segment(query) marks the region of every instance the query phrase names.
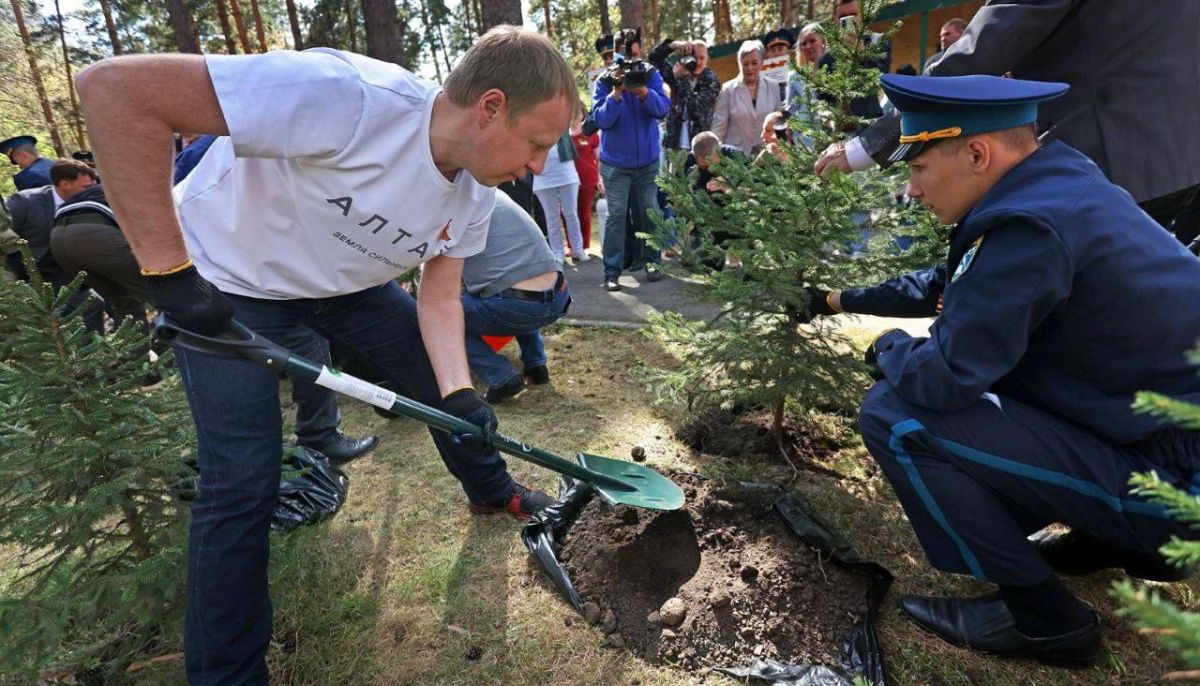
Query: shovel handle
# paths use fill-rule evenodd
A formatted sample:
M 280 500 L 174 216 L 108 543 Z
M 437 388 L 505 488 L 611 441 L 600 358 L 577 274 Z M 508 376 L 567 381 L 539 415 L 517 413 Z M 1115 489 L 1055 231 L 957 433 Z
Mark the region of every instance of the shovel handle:
M 183 328 L 165 315 L 160 315 L 155 321 L 155 335 L 185 349 L 221 357 L 249 360 L 270 368 L 288 373 L 367 403 L 422 422 L 437 429 L 454 434 L 478 434 L 481 430 L 479 426 L 352 376 L 328 368 L 294 354 L 286 348 L 270 341 L 236 321 L 231 321 L 230 330 L 217 337 L 204 336 Z M 619 491 L 635 491 L 636 487 L 625 481 L 592 471 L 581 465 L 496 432 L 493 443 L 498 450 L 559 473 Z

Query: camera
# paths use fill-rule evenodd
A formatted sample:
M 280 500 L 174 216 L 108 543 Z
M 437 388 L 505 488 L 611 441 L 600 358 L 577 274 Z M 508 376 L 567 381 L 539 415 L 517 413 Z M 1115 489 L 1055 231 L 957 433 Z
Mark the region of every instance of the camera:
M 611 87 L 622 86 L 629 89 L 644 87 L 648 85 L 651 68 L 649 64 L 643 60 L 618 58 L 600 77 L 600 81 Z
M 698 66 L 698 62 L 695 56 L 691 55 L 685 55 L 680 60 L 681 65 L 689 72 L 693 73 L 697 71 Z

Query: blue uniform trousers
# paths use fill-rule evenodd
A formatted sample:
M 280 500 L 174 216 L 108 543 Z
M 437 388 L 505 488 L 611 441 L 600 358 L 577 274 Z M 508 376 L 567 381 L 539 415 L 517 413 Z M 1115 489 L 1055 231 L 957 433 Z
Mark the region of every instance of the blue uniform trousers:
M 197 458 L 201 481 L 191 510 L 186 591 L 185 647 L 187 676 L 191 684 L 267 684 L 265 658 L 271 632 L 271 604 L 268 589 L 269 525 L 279 486 L 282 436 L 278 373 L 251 362 L 191 352 L 176 346 L 177 361 L 197 431 Z M 356 293 L 332 298 L 273 301 L 256 300 L 253 313 L 243 298 L 234 297 L 235 315 L 279 332 L 294 331 L 301 323 L 354 351 L 401 394 L 435 407 L 440 401 L 439 389 L 421 339 L 414 298 L 392 282 Z M 430 430 L 444 462 L 473 502 L 492 502 L 508 497 L 514 487 L 504 461 L 496 451 L 480 452 L 452 440 L 446 433 Z
M 1028 586 L 1047 580 L 1054 572 L 1025 537 L 1052 523 L 1062 523 L 1124 549 L 1153 552 L 1174 534 L 1191 537 L 1187 526 L 1169 518 L 1164 508 L 1128 493 L 1131 473 L 1154 471 L 1167 481 L 1186 490 L 1200 492 L 1192 483 L 1193 461 L 1200 462 L 1200 433 L 1165 430 L 1133 445 L 1113 445 L 1081 426 L 1009 398 L 987 395 L 958 412 L 933 412 L 901 399 L 887 380 L 877 383 L 866 396 L 859 418 L 863 440 L 893 487 L 933 567 L 1004 585 Z

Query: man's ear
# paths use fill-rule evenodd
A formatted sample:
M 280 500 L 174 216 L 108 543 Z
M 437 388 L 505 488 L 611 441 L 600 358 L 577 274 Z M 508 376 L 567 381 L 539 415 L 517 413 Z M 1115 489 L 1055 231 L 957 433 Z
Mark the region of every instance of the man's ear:
M 977 137 L 968 141 L 965 147 L 965 150 L 969 156 L 969 163 L 974 173 L 983 173 L 990 167 L 992 152 L 991 142 L 983 137 Z
M 506 115 L 507 105 L 506 95 L 501 89 L 492 88 L 481 95 L 477 104 L 477 112 L 478 124 L 481 129 L 491 122 L 497 121 Z

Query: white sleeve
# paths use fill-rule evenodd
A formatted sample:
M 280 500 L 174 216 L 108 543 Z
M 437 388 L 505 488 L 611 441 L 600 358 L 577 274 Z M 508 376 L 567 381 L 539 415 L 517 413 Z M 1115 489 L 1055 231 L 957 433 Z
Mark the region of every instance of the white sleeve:
M 872 168 L 876 166 L 876 162 L 866 152 L 859 138 L 855 137 L 846 142 L 845 149 L 848 164 L 853 171 L 860 171 Z
M 495 206 L 496 192 L 487 194 L 487 199 L 480 202 L 477 208 L 477 212 L 466 228 L 460 240 L 452 247 L 447 250 L 444 254 L 451 257 L 460 258 L 465 258 L 473 256 L 482 252 L 486 244 L 491 217 Z
M 207 55 L 206 62 L 237 156 L 273 158 L 328 157 L 338 154 L 351 140 L 361 120 L 365 98 L 362 80 L 354 68 L 331 51 L 311 50 L 302 52 L 275 51 L 257 55 Z

